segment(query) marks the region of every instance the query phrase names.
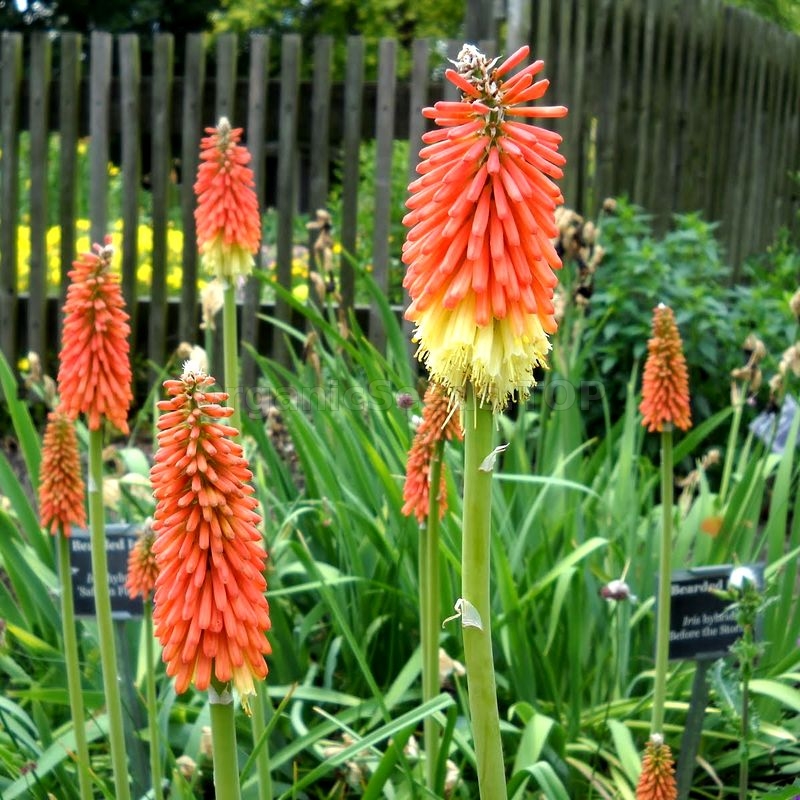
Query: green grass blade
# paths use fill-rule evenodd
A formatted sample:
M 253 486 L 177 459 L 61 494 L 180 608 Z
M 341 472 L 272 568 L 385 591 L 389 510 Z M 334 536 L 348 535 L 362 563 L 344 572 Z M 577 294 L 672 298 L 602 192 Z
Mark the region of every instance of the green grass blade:
M 9 364 L 4 354 L 0 351 L 0 386 L 5 397 L 12 422 L 28 472 L 32 485 L 37 488 L 39 481 L 39 472 L 41 455 L 39 437 L 27 407 L 17 396 L 17 381 Z

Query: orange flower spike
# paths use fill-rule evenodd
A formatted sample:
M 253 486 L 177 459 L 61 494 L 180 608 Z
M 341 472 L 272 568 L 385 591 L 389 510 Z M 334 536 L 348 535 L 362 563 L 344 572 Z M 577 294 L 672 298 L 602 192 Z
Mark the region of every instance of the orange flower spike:
M 155 540 L 155 534 L 152 528 L 152 523 L 148 521 L 129 554 L 128 561 L 128 570 L 126 582 L 126 588 L 131 599 L 141 596 L 145 600 L 149 598 L 153 591 L 158 573 L 158 568 L 153 548 Z
M 553 272 L 562 263 L 550 239 L 557 235 L 553 210 L 564 200 L 553 179 L 560 179 L 565 158 L 557 152 L 560 135 L 526 123 L 525 118 L 563 117 L 568 111 L 563 106 L 541 107 L 525 105 L 544 96 L 549 81 L 532 81 L 545 65 L 539 60 L 507 78 L 508 72 L 527 57 L 530 49 L 523 46 L 498 67 L 471 45 L 465 45 L 446 77 L 462 91 L 461 101 L 440 102 L 422 112 L 439 127 L 424 135 L 417 180 L 412 181 L 404 224 L 409 228 L 402 256 L 407 268 L 404 284 L 412 300 L 405 316 L 416 324 L 415 339 L 419 344 L 418 356 L 428 367 L 432 378 L 451 395 L 462 396 L 468 380 L 474 383 L 478 397 L 501 410 L 513 396 L 526 397 L 534 383 L 533 367 L 544 366 L 550 346 L 547 334 L 555 331 L 553 296 L 557 280 Z
M 642 769 L 636 792 L 636 800 L 676 800 L 678 794 L 674 773 L 674 765 L 670 747 L 663 742 L 663 737 L 659 734 L 653 734 L 646 745 L 642 763 Z
M 225 423 L 233 408 L 221 406 L 228 394 L 209 391 L 215 380 L 187 361 L 181 379 L 164 382 L 170 399 L 159 403 L 158 448 L 150 475 L 156 501 L 153 526 L 156 538 L 152 548 L 159 571 L 155 584 L 154 611 L 155 634 L 161 642 L 168 675 L 175 678 L 176 692 L 183 693 L 193 682 L 197 689 L 207 690 L 213 678 L 224 684 L 232 680 L 248 710 L 246 697 L 255 693 L 254 680 L 267 677 L 266 655 L 272 652 L 265 633 L 271 628 L 264 573 L 266 554 L 257 526 L 259 522 L 248 463 L 239 444 L 232 440 L 239 432 Z
M 84 503 L 85 491 L 82 477 L 77 437 L 72 422 L 66 414 L 58 410 L 49 414 L 43 440 L 39 495 L 41 524 L 54 535 L 61 531 L 69 537 L 72 524 L 82 528 L 87 525 Z
M 457 416 L 453 411 L 447 397 L 439 387 L 432 383 L 425 392 L 422 419 L 416 432 L 408 457 L 406 479 L 404 486 L 404 504 L 401 510 L 407 516 L 414 514 L 420 524 L 424 523 L 428 516 L 430 505 L 430 475 L 431 463 L 437 444 L 444 440 L 463 439 L 463 432 Z M 442 468 L 438 492 L 439 518 L 443 517 L 447 509 L 446 484 L 444 471 Z
M 241 275 L 250 275 L 254 263 L 253 256 L 259 249 L 261 238 L 261 220 L 254 185 L 254 173 L 248 165 L 251 159 L 250 153 L 240 143 L 242 128 L 231 128 L 229 121 L 223 117 L 215 128 L 206 128 L 207 136 L 201 140 L 200 163 L 194 188 L 198 203 L 195 212 L 197 244 L 207 270 L 217 277 L 229 279 Z
M 63 410 L 72 421 L 81 413 L 86 413 L 89 430 L 99 430 L 104 417 L 125 435 L 129 431 L 127 417 L 132 398 L 132 381 L 128 339 L 130 328 L 118 277 L 109 271 L 113 249 L 108 238 L 104 246 L 93 245 L 94 252 L 81 255 L 73 264 L 64 310 L 64 320 L 58 377 L 58 388 Z
M 691 427 L 691 416 L 687 366 L 683 352 L 681 339 L 672 310 L 663 303 L 653 310 L 652 337 L 648 342 L 648 353 L 643 376 L 642 400 L 639 407 L 643 417 L 642 423 L 650 431 L 662 431 L 667 423 L 685 431 Z

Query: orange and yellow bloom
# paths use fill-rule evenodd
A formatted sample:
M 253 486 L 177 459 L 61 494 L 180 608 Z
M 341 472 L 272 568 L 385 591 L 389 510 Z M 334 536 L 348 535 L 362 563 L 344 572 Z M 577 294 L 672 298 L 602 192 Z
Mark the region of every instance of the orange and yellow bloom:
M 643 416 L 642 424 L 650 431 L 663 432 L 665 425 L 671 425 L 685 431 L 691 427 L 691 416 L 687 366 L 683 352 L 681 339 L 672 310 L 663 303 L 654 309 L 652 324 L 652 336 L 648 342 L 648 353 L 643 377 L 642 399 L 639 408 Z
M 228 397 L 226 393 L 209 391 L 215 380 L 187 361 L 181 380 L 168 380 L 164 384 L 170 399 L 159 403 L 158 448 L 150 475 L 156 501 L 153 526 L 156 537 L 153 547 L 159 572 L 155 583 L 154 612 L 155 633 L 163 647 L 163 660 L 179 694 L 193 683 L 198 690 L 208 689 L 213 678 L 223 685 L 232 680 L 247 710 L 247 696 L 255 693 L 254 678 L 263 679 L 267 673 L 266 657 L 271 651 L 266 635 L 270 627 L 264 570 L 266 554 L 257 525 L 260 521 L 249 468 L 240 445 L 232 440 L 239 432 L 224 422 L 234 411 L 221 405 Z
M 130 328 L 118 277 L 109 270 L 114 248 L 107 242 L 104 246 L 94 245 L 94 252 L 81 255 L 73 264 L 64 310 L 64 320 L 58 377 L 58 387 L 63 411 L 73 420 L 81 413 L 86 413 L 89 430 L 99 430 L 104 417 L 123 433 L 128 433 L 127 415 L 132 401 L 131 374 L 128 339 Z
M 145 600 L 149 599 L 154 589 L 158 572 L 158 567 L 153 549 L 153 545 L 155 541 L 155 533 L 152 528 L 152 523 L 148 521 L 130 552 L 128 559 L 128 569 L 126 581 L 126 587 L 128 594 L 131 599 L 141 596 Z
M 411 183 L 404 224 L 409 228 L 402 258 L 408 269 L 404 282 L 412 301 L 405 316 L 416 324 L 415 339 L 419 344 L 418 357 L 427 365 L 432 379 L 451 394 L 460 395 L 471 380 L 480 399 L 501 410 L 513 396 L 525 397 L 534 384 L 533 367 L 545 364 L 550 345 L 547 334 L 555 331 L 553 296 L 560 259 L 550 239 L 557 235 L 553 211 L 564 200 L 554 180 L 562 177 L 563 156 L 558 153 L 559 134 L 528 124 L 527 119 L 562 117 L 568 112 L 563 106 L 537 107 L 529 104 L 545 95 L 548 80 L 532 80 L 545 66 L 540 60 L 509 76 L 509 72 L 527 57 L 530 48 L 522 47 L 498 67 L 471 45 L 465 45 L 446 77 L 462 91 L 461 99 L 422 110 L 438 127 L 424 135 L 418 179 Z
M 646 745 L 642 763 L 642 770 L 636 792 L 636 800 L 677 800 L 677 788 L 674 776 L 674 765 L 670 747 L 664 743 L 660 734 L 654 734 Z
M 261 238 L 261 222 L 257 199 L 254 189 L 254 173 L 248 165 L 251 159 L 250 153 L 240 143 L 242 128 L 231 128 L 229 121 L 223 117 L 215 128 L 205 128 L 208 135 L 201 140 L 200 163 L 194 189 L 198 201 L 195 213 L 197 243 L 205 267 L 212 275 L 229 280 L 237 276 L 250 275 L 254 262 L 253 256 L 258 250 Z
M 437 385 L 431 383 L 425 394 L 422 418 L 416 433 L 408 456 L 406 478 L 403 491 L 404 503 L 401 512 L 409 517 L 413 512 L 420 524 L 424 523 L 429 514 L 430 500 L 431 463 L 439 443 L 445 440 L 463 439 L 463 432 L 457 416 L 451 408 L 447 397 Z M 446 483 L 444 469 L 441 470 L 438 492 L 439 518 L 443 517 L 447 508 Z
M 39 492 L 41 524 L 55 534 L 60 531 L 69 537 L 72 525 L 86 527 L 86 516 L 84 504 L 85 491 L 81 471 L 78 442 L 73 423 L 64 412 L 57 410 L 50 413 L 44 435 L 40 470 L 41 478 Z

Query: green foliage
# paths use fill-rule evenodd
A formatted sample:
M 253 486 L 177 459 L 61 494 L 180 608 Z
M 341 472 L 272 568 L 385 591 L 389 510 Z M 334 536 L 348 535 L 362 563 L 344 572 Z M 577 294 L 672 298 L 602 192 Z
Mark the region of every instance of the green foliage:
M 742 283 L 730 286 L 730 272 L 714 232 L 716 227 L 695 213 L 675 215 L 673 227 L 661 237 L 654 232 L 649 216 L 636 206 L 618 199 L 615 211 L 599 218 L 599 242 L 606 251 L 595 276 L 594 289 L 582 339 L 590 344 L 588 356 L 616 402 L 624 397 L 624 384 L 636 364 L 643 364 L 654 306 L 662 301 L 674 310 L 690 372 L 690 385 L 695 422 L 705 419 L 729 402 L 730 370 L 745 363 L 739 347 L 751 331 L 763 340 L 773 360 L 765 362 L 765 368 L 774 367 L 782 351 L 793 341 L 794 325 L 787 304 L 800 279 L 800 252 L 785 233 L 763 257 L 747 262 Z
M 400 76 L 406 75 L 410 67 L 411 42 L 416 38 L 431 38 L 441 41 L 458 36 L 464 19 L 465 7 L 463 0 L 443 0 L 434 4 L 418 0 L 312 0 L 301 3 L 291 0 L 259 4 L 248 3 L 243 0 L 222 0 L 222 9 L 213 15 L 214 32 L 238 32 L 262 31 L 275 35 L 298 33 L 307 41 L 319 35 L 334 36 L 334 67 L 339 75 L 343 76 L 347 36 L 362 35 L 371 43 L 367 50 L 365 61 L 368 78 L 374 79 L 377 57 L 376 42 L 383 37 L 398 39 L 397 58 L 397 71 Z M 306 71 L 310 70 L 310 64 L 305 64 Z
M 304 320 L 304 331 L 269 320 L 298 354 L 289 369 L 256 353 L 260 381 L 243 400 L 243 438 L 265 522 L 273 652 L 267 684 L 270 758 L 277 797 L 424 797 L 423 763 L 409 743 L 429 715 L 443 732 L 442 754 L 462 776 L 452 798 L 475 797 L 475 776 L 463 677 L 454 672 L 440 696 L 420 706 L 416 521 L 400 514 L 406 455 L 413 435 L 413 412 L 396 407 L 395 394 L 416 391 L 417 379 L 396 314 L 366 272 L 358 276 L 378 306 L 389 344 L 385 355 L 375 350 L 352 318 L 340 320 L 333 309 L 302 304 L 282 294 Z M 657 467 L 638 417 L 637 372 L 625 374 L 623 400 L 581 382 L 591 377 L 595 330 L 571 307 L 554 340 L 553 365 L 528 403 L 497 419 L 501 440 L 510 446 L 499 459 L 493 483 L 493 631 L 507 771 L 514 798 L 634 797 L 640 748 L 648 733 L 651 708 L 657 527 L 660 517 Z M 763 613 L 764 654 L 753 666 L 751 701 L 760 723 L 749 743 L 748 761 L 753 790 L 763 794 L 791 781 L 798 757 L 800 604 L 795 589 L 800 544 L 800 470 L 795 449 L 799 420 L 782 455 L 772 454 L 748 437 L 728 450 L 732 479 L 726 497 L 718 498 L 704 469 L 676 506 L 675 567 L 763 560 L 774 600 Z M 0 794 L 40 798 L 76 782 L 66 752 L 70 742 L 56 601 L 47 590 L 55 578 L 33 505 L 12 470 L 0 470 L 0 494 L 13 500 L 0 515 L 0 614 L 7 622 L 0 662 Z M 703 726 L 701 752 L 709 771 L 695 773 L 696 796 L 734 797 L 740 761 L 735 716 L 724 713 L 736 682 L 728 676 L 715 689 Z M 209 709 L 204 695 L 191 691 L 178 697 L 158 664 L 159 723 L 169 774 L 182 754 L 200 763 L 199 746 Z M 444 620 L 460 593 L 461 444 L 448 444 L 445 451 L 449 511 L 442 522 L 441 615 Z M 98 787 L 109 792 L 97 648 L 92 625 L 81 623 L 82 668 L 90 730 Z M 677 663 L 669 674 L 666 734 L 676 752 L 691 690 L 693 665 Z M 707 421 L 675 443 L 675 463 L 694 463 L 713 436 L 731 423 L 730 409 L 721 405 Z M 6 400 L 32 471 L 37 463 L 37 434 L 5 368 L 0 371 Z M 150 514 L 153 501 L 128 477 L 117 512 L 130 517 Z M 129 476 L 146 472 L 146 456 L 128 441 L 113 460 Z M 635 599 L 609 602 L 599 594 L 604 584 L 623 575 Z M 440 644 L 453 659 L 461 660 L 461 630 L 451 621 L 441 632 Z M 669 252 L 693 258 L 706 240 L 693 220 L 687 244 L 671 243 Z M 200 777 L 173 780 L 175 797 L 200 797 Z M 238 735 L 243 765 L 253 746 L 249 723 L 239 714 Z M 711 514 L 722 517 L 721 531 L 713 537 L 700 528 Z M 601 425 L 587 432 L 587 411 L 598 409 Z M 253 771 L 244 776 L 244 797 L 254 796 Z M 135 654 L 137 683 L 145 666 Z
M 406 206 L 409 160 L 409 144 L 407 140 L 393 140 L 390 182 L 391 207 L 389 245 L 390 258 L 389 301 L 396 304 L 402 303 L 402 283 L 404 269 L 400 260 L 405 231 L 402 220 L 407 210 Z M 359 174 L 357 220 L 357 232 L 356 252 L 352 254 L 360 265 L 370 265 L 374 243 L 376 159 L 376 144 L 374 140 L 368 140 L 361 143 L 359 154 Z M 337 181 L 332 187 L 329 197 L 329 210 L 333 216 L 335 236 L 340 231 L 343 201 L 341 181 L 342 165 L 338 164 L 336 169 Z M 362 299 L 368 294 L 361 290 Z
M 90 3 L 85 0 L 36 0 L 36 2 L 16 2 L 0 3 L 0 29 L 23 30 L 37 29 L 79 31 L 102 30 L 114 33 L 133 32 L 149 34 L 154 30 L 169 31 L 180 33 L 207 29 L 209 14 L 220 6 L 217 0 L 179 0 L 175 2 L 165 2 L 161 0 L 133 0 L 125 4 L 103 3 Z
M 800 8 L 794 0 L 725 0 L 729 4 L 748 9 L 753 12 L 775 23 L 785 29 L 800 34 Z

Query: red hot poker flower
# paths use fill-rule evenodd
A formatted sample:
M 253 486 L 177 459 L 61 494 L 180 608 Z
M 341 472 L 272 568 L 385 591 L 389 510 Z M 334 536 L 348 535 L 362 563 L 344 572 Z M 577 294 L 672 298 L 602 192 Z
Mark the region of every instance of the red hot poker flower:
M 90 431 L 99 429 L 104 417 L 123 433 L 128 433 L 127 417 L 132 398 L 128 337 L 131 331 L 118 278 L 109 270 L 114 249 L 107 240 L 106 246 L 94 245 L 94 252 L 81 255 L 69 273 L 71 281 L 67 292 L 58 377 L 58 386 L 62 408 L 72 421 L 81 413 L 85 413 Z
M 72 525 L 86 527 L 86 517 L 84 503 L 85 490 L 82 478 L 77 438 L 72 421 L 61 411 L 57 410 L 49 414 L 43 440 L 42 459 L 40 471 L 41 479 L 39 490 L 40 512 L 42 525 L 49 528 L 52 535 L 61 531 L 69 537 Z
M 215 381 L 190 362 L 186 363 L 181 380 L 167 380 L 164 385 L 171 399 L 159 403 L 158 448 L 150 475 L 157 503 L 152 524 L 157 537 L 153 547 L 159 571 L 155 586 L 154 613 L 155 633 L 162 645 L 168 675 L 175 677 L 176 692 L 183 693 L 192 682 L 200 691 L 208 688 L 213 678 L 224 684 L 232 680 L 247 710 L 247 696 L 255 693 L 253 678 L 264 679 L 268 671 L 264 656 L 272 652 L 265 634 L 270 628 L 264 569 L 266 554 L 257 525 L 260 520 L 251 480 L 252 476 L 240 445 L 232 440 L 239 432 L 224 423 L 234 409 L 220 405 L 229 395 L 209 390 Z
M 206 128 L 207 136 L 201 140 L 200 163 L 194 189 L 198 202 L 195 212 L 198 247 L 209 272 L 217 277 L 230 279 L 236 276 L 250 274 L 253 266 L 253 254 L 258 251 L 261 238 L 261 221 L 254 185 L 253 171 L 248 167 L 251 157 L 247 149 L 239 144 L 243 128 L 231 128 L 229 121 L 223 117 L 215 128 Z
M 550 82 L 532 79 L 545 65 L 539 60 L 510 76 L 509 71 L 527 57 L 530 48 L 524 46 L 498 67 L 472 46 L 465 45 L 456 62 L 457 70 L 448 69 L 445 76 L 463 92 L 461 101 L 440 102 L 422 112 L 439 127 L 423 136 L 419 179 L 411 183 L 404 224 L 409 228 L 402 258 L 408 269 L 404 282 L 412 301 L 405 315 L 416 324 L 415 340 L 419 342 L 419 357 L 427 364 L 432 378 L 451 393 L 460 395 L 471 379 L 479 397 L 501 410 L 516 393 L 524 397 L 534 383 L 533 367 L 544 363 L 550 346 L 546 334 L 555 331 L 553 296 L 557 280 L 553 272 L 562 263 L 550 239 L 558 235 L 553 210 L 564 200 L 554 180 L 560 178 L 565 158 L 557 152 L 560 135 L 528 123 L 529 119 L 563 117 L 567 108 L 529 105 L 543 96 Z
M 674 776 L 674 765 L 670 747 L 664 743 L 661 734 L 653 734 L 651 738 L 647 743 L 642 763 L 642 770 L 636 792 L 636 800 L 677 800 L 677 788 Z
M 424 523 L 428 516 L 430 505 L 430 475 L 431 465 L 438 443 L 446 440 L 463 439 L 463 432 L 457 417 L 440 387 L 432 383 L 425 392 L 422 419 L 416 432 L 408 458 L 402 513 L 408 516 L 414 513 L 420 524 Z M 445 471 L 442 469 L 438 488 L 439 516 L 443 517 L 447 507 Z
M 141 596 L 145 600 L 149 598 L 153 591 L 158 573 L 158 567 L 153 549 L 153 545 L 155 541 L 155 533 L 152 528 L 152 521 L 148 521 L 143 529 L 129 555 L 128 560 L 128 570 L 126 582 L 126 588 L 131 599 Z
M 662 431 L 665 425 L 671 424 L 685 431 L 691 427 L 691 418 L 688 373 L 680 336 L 672 310 L 663 303 L 654 309 L 652 324 L 652 337 L 648 342 L 648 353 L 643 377 L 642 400 L 639 407 L 643 417 L 642 423 L 650 431 Z

